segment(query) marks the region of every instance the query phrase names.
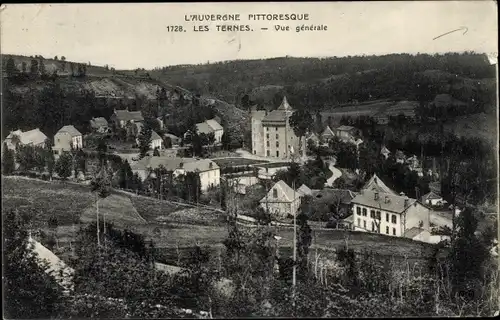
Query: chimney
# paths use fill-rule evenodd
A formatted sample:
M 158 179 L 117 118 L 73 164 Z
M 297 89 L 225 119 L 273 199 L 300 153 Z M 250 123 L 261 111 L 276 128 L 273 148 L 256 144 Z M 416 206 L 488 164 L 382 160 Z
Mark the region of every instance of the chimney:
M 374 194 L 374 200 L 379 200 L 379 194 L 380 193 L 376 192 Z
M 212 169 L 213 168 L 213 164 L 211 161 L 209 164 L 209 168 Z
M 384 203 L 389 203 L 390 201 L 389 197 L 386 195 L 384 201 Z
M 406 198 L 404 200 L 404 208 L 407 208 L 408 206 L 409 200 L 410 199 Z
M 179 168 L 183 168 L 183 164 L 184 166 L 183 162 L 180 162 L 179 167 Z

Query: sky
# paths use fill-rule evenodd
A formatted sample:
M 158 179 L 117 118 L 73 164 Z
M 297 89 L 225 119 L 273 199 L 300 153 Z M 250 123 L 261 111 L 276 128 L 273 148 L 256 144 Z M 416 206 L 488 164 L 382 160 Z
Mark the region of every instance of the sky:
M 64 56 L 70 61 L 81 62 L 90 62 L 95 65 L 108 65 L 117 69 L 151 68 L 179 64 L 191 64 L 240 59 L 256 59 L 288 56 L 301 57 L 321 57 L 399 53 L 428 53 L 461 52 L 468 50 L 496 55 L 498 45 L 497 6 L 494 1 L 471 1 L 346 2 L 232 3 L 76 4 L 3 4 L 0 14 L 1 52 L 7 54 L 40 55 L 45 57 Z M 309 21 L 248 21 L 248 15 L 261 13 L 309 14 Z M 199 22 L 186 22 L 184 16 L 195 14 L 240 14 L 241 21 Z M 216 25 L 247 25 L 254 30 L 249 32 L 227 31 L 216 31 Z M 295 27 L 303 25 L 327 25 L 327 31 L 312 31 L 296 32 Z M 194 32 L 193 27 L 207 24 L 211 30 L 206 32 Z M 168 27 L 181 25 L 187 32 L 169 32 Z M 289 26 L 291 31 L 276 31 L 274 26 Z M 442 35 L 456 29 L 462 30 Z

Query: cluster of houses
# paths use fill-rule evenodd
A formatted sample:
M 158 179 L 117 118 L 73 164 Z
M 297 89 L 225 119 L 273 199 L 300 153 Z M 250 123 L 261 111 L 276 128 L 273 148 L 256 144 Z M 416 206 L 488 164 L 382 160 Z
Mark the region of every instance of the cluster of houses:
M 260 201 L 260 206 L 276 220 L 281 220 L 297 214 L 302 200 L 307 196 L 318 199 L 322 198 L 335 199 L 339 202 L 339 207 L 344 218 L 340 221 L 340 225 L 355 231 L 370 232 L 383 234 L 388 236 L 403 237 L 430 243 L 436 243 L 443 240 L 442 236 L 435 236 L 430 234 L 430 219 L 431 209 L 430 205 L 436 199 L 432 193 L 424 196 L 422 200 L 410 198 L 403 194 L 399 194 L 392 190 L 374 174 L 358 193 L 349 190 L 335 189 L 312 190 L 304 184 L 295 190 L 282 180 L 277 182 Z

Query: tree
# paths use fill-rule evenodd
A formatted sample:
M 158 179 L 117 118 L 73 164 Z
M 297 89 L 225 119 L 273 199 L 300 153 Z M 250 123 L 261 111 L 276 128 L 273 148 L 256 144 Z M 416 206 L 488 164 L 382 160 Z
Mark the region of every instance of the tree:
M 306 110 L 299 110 L 294 112 L 290 118 L 290 123 L 296 136 L 300 138 L 300 147 L 303 151 L 303 155 L 305 158 L 305 150 L 306 146 L 303 143 L 303 138 L 307 132 L 311 131 L 314 122 L 310 113 Z
M 18 72 L 19 72 L 16 67 L 14 60 L 11 56 L 7 59 L 6 68 L 6 73 L 8 78 L 13 78 L 13 77 L 17 76 Z
M 19 164 L 19 166 L 20 170 L 25 171 L 29 171 L 37 167 L 38 164 L 36 151 L 38 151 L 31 145 L 21 145 L 17 145 L 16 159 Z
M 128 160 L 124 160 L 126 161 L 122 162 L 121 167 L 119 173 L 119 186 L 120 188 L 129 189 L 132 187 L 133 183 L 133 173 L 129 163 Z
M 71 176 L 72 166 L 72 156 L 67 152 L 62 152 L 62 153 L 57 161 L 55 165 L 55 170 L 59 177 L 60 177 L 65 180 L 66 179 L 70 176 Z
M 142 126 L 138 139 L 139 144 L 140 156 L 141 158 L 145 157 L 147 153 L 150 149 L 150 147 L 152 139 L 151 140 L 152 133 L 152 129 L 147 122 Z
M 225 150 L 230 150 L 231 148 L 231 138 L 229 132 L 225 130 L 221 138 L 222 148 Z
M 45 65 L 44 63 L 44 59 L 42 58 L 40 58 L 39 63 L 39 71 L 41 75 L 45 75 L 46 73 Z
M 66 61 L 66 57 L 65 56 L 61 56 L 61 61 Z
M 21 70 L 23 74 L 26 74 L 27 70 L 27 64 L 24 60 L 22 63 L 22 68 Z
M 111 180 L 109 175 L 105 166 L 101 166 L 99 173 L 95 176 L 91 182 L 91 192 L 95 192 L 96 198 L 95 202 L 96 204 L 96 222 L 97 242 L 100 246 L 99 225 L 99 199 L 103 199 L 109 196 L 111 192 Z M 103 218 L 104 224 L 105 227 L 105 215 Z M 105 235 L 105 229 L 104 232 Z
M 163 142 L 166 149 L 168 149 L 172 148 L 172 139 L 170 137 L 166 136 L 165 138 L 164 136 Z
M 153 152 L 153 156 L 160 156 L 160 153 L 158 148 L 156 147 Z
M 307 214 L 300 212 L 296 218 L 299 227 L 298 231 L 297 240 L 297 260 L 298 272 L 299 278 L 303 279 L 307 277 L 309 271 L 308 268 L 308 258 L 309 248 L 311 244 L 312 240 L 312 231 L 310 227 L 307 222 L 308 219 Z
M 7 175 L 11 174 L 15 169 L 15 158 L 14 151 L 7 148 L 7 144 L 5 142 L 3 148 L 2 169 L 2 174 Z
M 4 255 L 3 284 L 4 282 L 4 310 L 6 318 L 17 319 L 44 318 L 51 318 L 60 316 L 63 309 L 64 298 L 62 290 L 48 270 L 49 266 L 40 260 L 37 253 L 33 251 L 33 244 L 29 242 L 28 227 L 31 221 L 30 214 L 21 214 L 13 209 L 4 213 L 3 224 L 4 229 L 3 233 L 4 241 L 3 251 Z

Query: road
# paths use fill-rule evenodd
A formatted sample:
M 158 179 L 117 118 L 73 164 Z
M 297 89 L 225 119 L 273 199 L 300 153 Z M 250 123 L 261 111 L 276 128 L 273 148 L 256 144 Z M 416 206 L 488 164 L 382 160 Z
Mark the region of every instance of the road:
M 326 185 L 328 186 L 332 186 L 335 180 L 339 178 L 342 174 L 342 172 L 334 166 L 334 163 L 330 163 L 329 165 L 329 169 L 332 173 L 332 176 L 327 180 Z

